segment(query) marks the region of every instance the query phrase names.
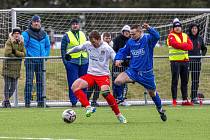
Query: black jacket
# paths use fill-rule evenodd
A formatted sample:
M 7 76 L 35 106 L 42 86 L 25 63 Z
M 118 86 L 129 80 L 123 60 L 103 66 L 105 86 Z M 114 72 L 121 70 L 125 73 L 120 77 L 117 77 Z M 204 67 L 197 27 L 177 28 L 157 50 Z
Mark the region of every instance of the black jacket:
M 126 37 L 121 34 L 120 35 L 116 37 L 113 41 L 113 48 L 116 53 L 120 50 L 119 49 L 124 47 L 129 38 Z
M 199 56 L 203 55 L 202 56 L 206 55 L 207 49 L 205 46 L 203 39 L 199 34 L 199 26 L 197 24 L 193 23 L 192 23 L 189 28 L 188 34 L 193 44 L 193 48 L 190 52 L 189 50 L 189 56 Z M 195 25 L 198 29 L 198 33 L 195 35 L 192 34 L 191 30 Z

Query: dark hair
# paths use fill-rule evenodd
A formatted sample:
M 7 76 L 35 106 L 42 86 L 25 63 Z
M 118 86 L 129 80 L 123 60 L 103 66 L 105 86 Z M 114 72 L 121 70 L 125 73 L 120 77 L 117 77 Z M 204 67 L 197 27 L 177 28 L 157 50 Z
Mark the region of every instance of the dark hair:
M 111 37 L 111 34 L 107 32 L 104 32 L 103 34 L 103 38 L 106 37 Z
M 101 36 L 98 31 L 94 30 L 89 34 L 89 39 L 91 40 L 93 38 L 99 40 L 97 39 L 101 39 Z
M 140 25 L 136 25 L 138 24 L 134 25 L 130 28 L 133 29 L 141 30 L 142 28 L 142 26 Z

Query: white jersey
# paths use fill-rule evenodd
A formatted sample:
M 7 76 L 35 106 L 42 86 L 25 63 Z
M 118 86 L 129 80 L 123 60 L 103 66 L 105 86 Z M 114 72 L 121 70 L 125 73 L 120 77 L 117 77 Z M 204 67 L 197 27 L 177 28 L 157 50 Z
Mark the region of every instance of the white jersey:
M 67 53 L 74 53 L 82 50 L 86 50 L 88 52 L 89 56 L 89 61 L 88 72 L 86 73 L 97 76 L 110 75 L 109 65 L 110 63 L 110 58 L 113 61 L 116 54 L 112 48 L 105 42 L 101 42 L 100 46 L 97 48 L 94 47 L 91 43 L 92 42 L 86 41 L 87 42 L 82 45 L 80 45 L 73 48 Z

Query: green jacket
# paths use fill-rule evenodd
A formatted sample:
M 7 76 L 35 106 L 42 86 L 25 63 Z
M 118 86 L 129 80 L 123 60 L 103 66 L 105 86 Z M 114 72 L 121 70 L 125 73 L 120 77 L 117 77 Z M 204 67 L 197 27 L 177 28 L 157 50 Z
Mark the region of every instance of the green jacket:
M 6 57 L 25 57 L 25 53 L 23 37 L 21 35 L 19 42 L 16 41 L 13 37 L 11 33 L 10 32 L 8 40 L 6 41 L 4 55 Z M 13 78 L 18 78 L 20 77 L 20 73 L 21 67 L 22 59 L 4 59 L 3 62 L 2 76 L 7 76 Z

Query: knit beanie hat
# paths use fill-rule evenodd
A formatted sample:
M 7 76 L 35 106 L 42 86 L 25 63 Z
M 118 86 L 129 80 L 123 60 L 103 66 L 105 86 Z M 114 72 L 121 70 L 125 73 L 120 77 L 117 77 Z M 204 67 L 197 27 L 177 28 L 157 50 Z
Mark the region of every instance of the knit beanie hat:
M 178 27 L 182 27 L 182 25 L 178 18 L 175 18 L 173 21 L 173 28 Z
M 20 27 L 16 27 L 12 29 L 12 34 L 16 33 L 14 32 L 19 32 L 21 35 L 21 31 Z
M 38 15 L 34 15 L 32 18 L 32 21 L 41 21 L 40 17 Z
M 122 28 L 121 32 L 128 31 L 130 32 L 130 26 L 129 25 L 126 25 Z
M 70 20 L 70 25 L 74 24 L 72 23 L 77 23 L 78 24 L 79 23 L 79 19 L 75 18 L 74 18 Z

